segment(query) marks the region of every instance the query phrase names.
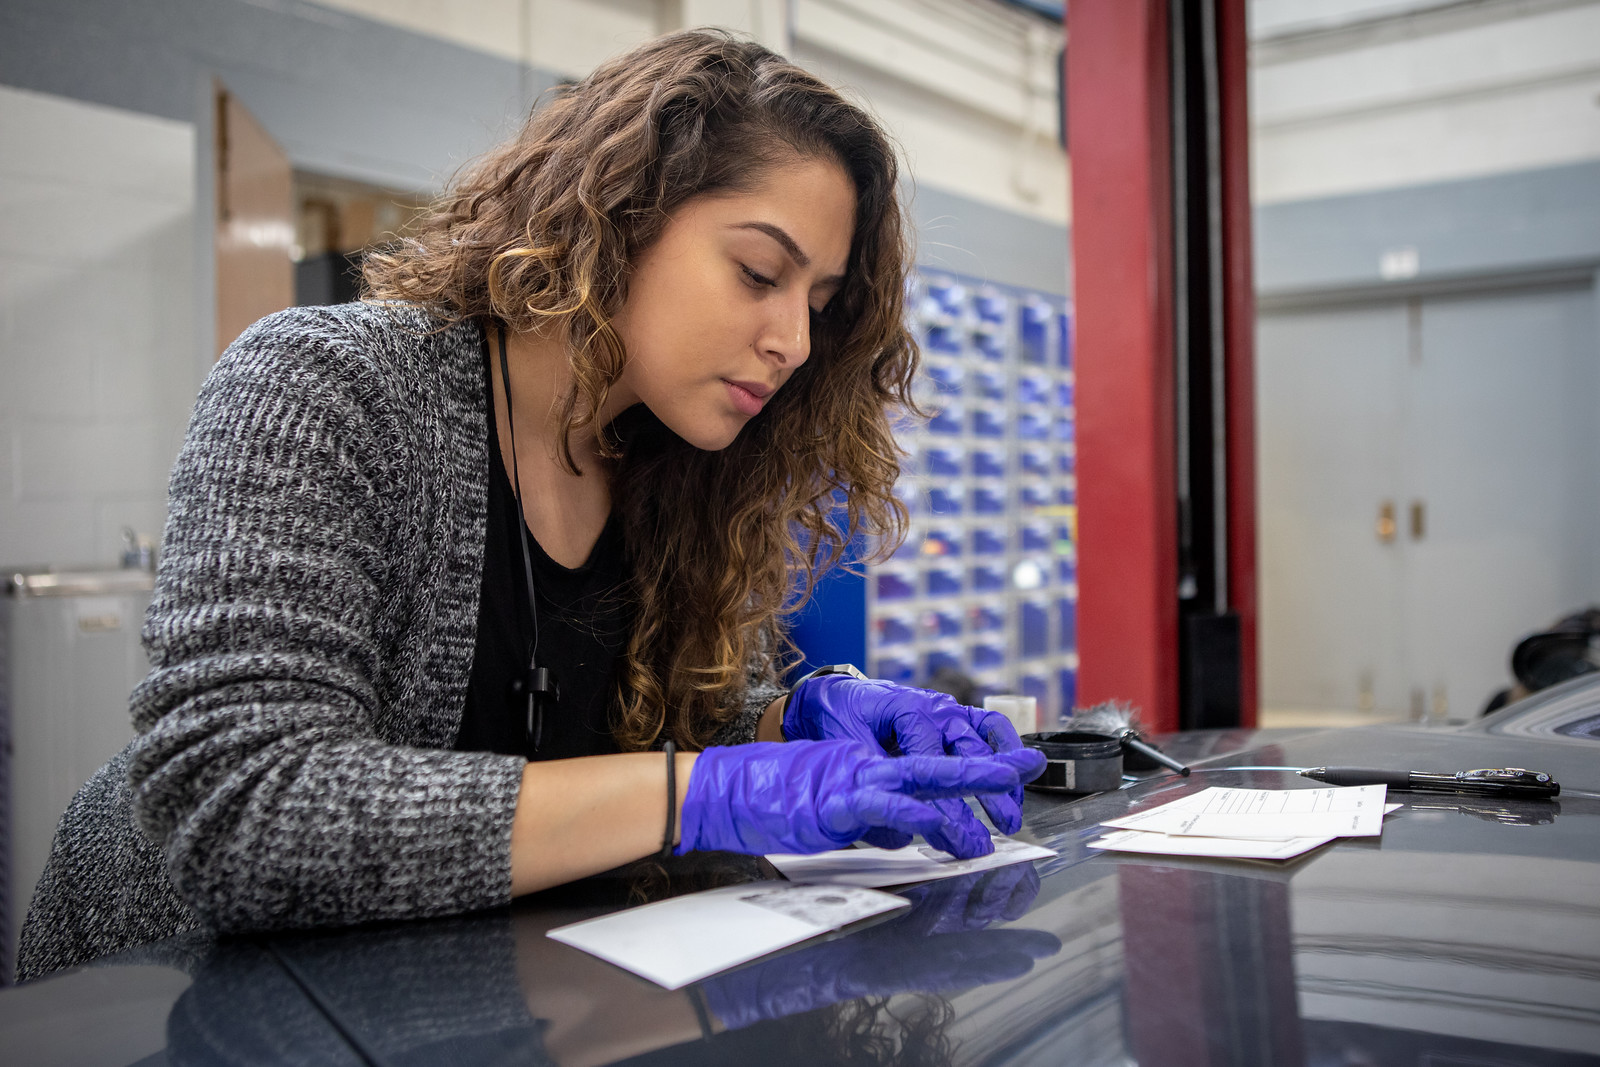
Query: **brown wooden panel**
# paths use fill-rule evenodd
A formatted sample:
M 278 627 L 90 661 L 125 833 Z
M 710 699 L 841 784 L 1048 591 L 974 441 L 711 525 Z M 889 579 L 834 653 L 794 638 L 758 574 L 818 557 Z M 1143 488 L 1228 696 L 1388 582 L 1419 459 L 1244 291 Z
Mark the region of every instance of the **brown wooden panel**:
M 216 89 L 216 197 L 215 242 L 217 298 L 217 354 L 258 318 L 294 305 L 294 289 L 291 247 L 295 236 L 291 167 L 287 155 L 235 97 L 219 84 Z

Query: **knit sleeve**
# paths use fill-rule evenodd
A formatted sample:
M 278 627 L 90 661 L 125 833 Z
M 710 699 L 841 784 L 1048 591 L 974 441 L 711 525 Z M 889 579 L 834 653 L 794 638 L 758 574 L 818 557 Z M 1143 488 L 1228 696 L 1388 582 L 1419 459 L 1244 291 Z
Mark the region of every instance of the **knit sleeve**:
M 756 642 L 746 669 L 746 685 L 741 699 L 738 713 L 719 729 L 710 741 L 711 745 L 723 746 L 749 743 L 755 741 L 761 716 L 772 701 L 786 692 L 786 688 L 776 682 L 776 669 L 772 649 L 774 642 L 770 634 L 764 632 L 761 639 Z
M 129 771 L 135 814 L 144 832 L 165 848 L 168 874 L 181 897 L 216 930 L 230 932 L 445 914 L 506 903 L 510 898 L 510 830 L 523 764 L 519 758 L 399 744 L 396 723 L 435 715 L 394 667 L 395 634 L 430 609 L 404 586 L 411 572 L 399 562 L 418 553 L 420 516 L 443 506 L 415 474 L 418 444 L 382 394 L 381 371 L 302 313 L 265 319 L 230 347 L 201 392 L 172 480 L 159 578 L 143 634 L 153 670 L 131 697 L 137 738 Z

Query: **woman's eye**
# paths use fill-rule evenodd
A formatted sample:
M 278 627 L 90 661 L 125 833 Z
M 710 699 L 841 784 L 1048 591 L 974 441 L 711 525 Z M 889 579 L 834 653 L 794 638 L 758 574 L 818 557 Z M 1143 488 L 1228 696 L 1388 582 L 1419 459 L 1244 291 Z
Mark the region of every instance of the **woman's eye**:
M 741 266 L 742 270 L 751 284 L 756 287 L 776 288 L 777 282 L 760 274 L 746 266 Z

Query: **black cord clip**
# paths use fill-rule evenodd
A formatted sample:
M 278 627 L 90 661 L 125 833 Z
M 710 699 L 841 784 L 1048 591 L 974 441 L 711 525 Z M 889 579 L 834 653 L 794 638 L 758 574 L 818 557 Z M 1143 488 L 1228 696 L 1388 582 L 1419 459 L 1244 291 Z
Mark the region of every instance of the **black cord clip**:
M 523 677 L 514 680 L 512 686 L 514 694 L 526 697 L 526 738 L 534 751 L 538 751 L 542 742 L 542 730 L 545 707 L 555 705 L 560 699 L 558 682 L 550 670 L 530 663 Z

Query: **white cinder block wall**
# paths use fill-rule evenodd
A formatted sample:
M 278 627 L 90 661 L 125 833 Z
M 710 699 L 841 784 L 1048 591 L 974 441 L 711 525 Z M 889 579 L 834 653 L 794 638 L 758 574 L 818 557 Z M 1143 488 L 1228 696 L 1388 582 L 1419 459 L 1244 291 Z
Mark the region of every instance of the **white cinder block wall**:
M 158 538 L 165 515 L 166 479 L 198 386 L 194 297 L 195 136 L 192 125 L 0 86 L 0 565 L 116 563 L 124 525 Z

